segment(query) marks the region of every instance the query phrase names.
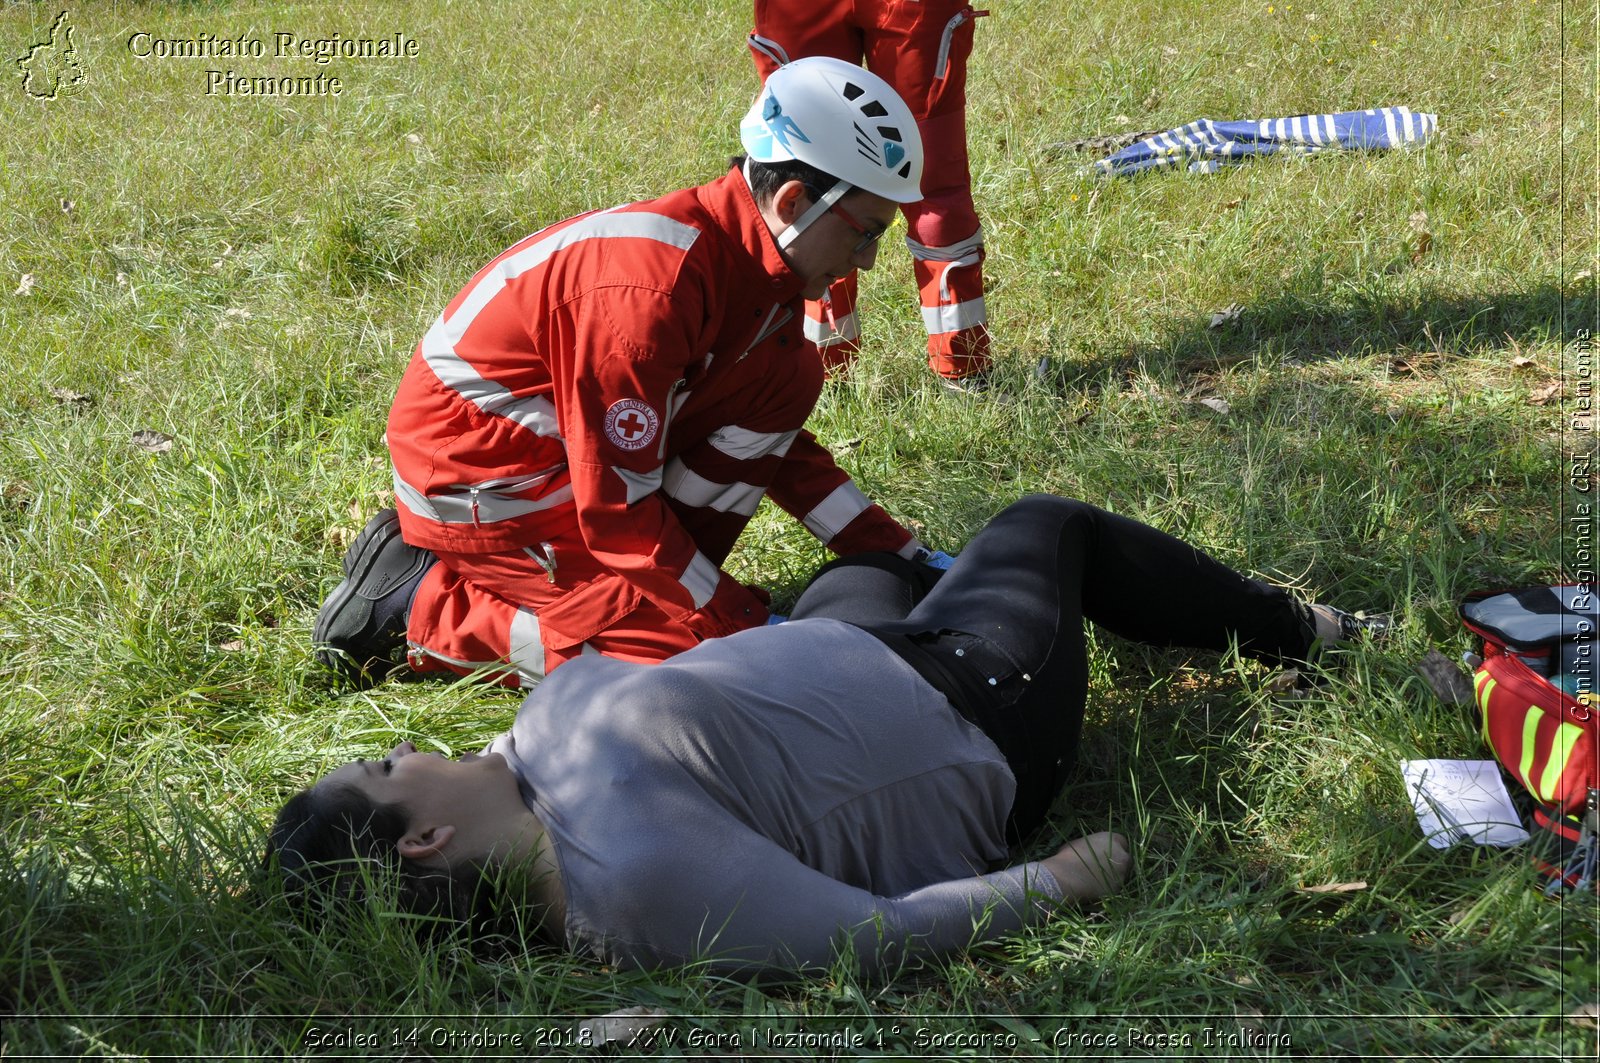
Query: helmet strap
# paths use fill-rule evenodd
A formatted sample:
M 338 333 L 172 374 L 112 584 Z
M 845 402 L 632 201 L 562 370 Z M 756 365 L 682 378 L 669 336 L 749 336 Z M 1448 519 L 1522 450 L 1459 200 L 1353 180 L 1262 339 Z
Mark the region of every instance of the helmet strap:
M 835 203 L 855 187 L 841 178 L 803 214 L 777 236 L 776 241 L 780 250 L 786 249 L 811 225 Z

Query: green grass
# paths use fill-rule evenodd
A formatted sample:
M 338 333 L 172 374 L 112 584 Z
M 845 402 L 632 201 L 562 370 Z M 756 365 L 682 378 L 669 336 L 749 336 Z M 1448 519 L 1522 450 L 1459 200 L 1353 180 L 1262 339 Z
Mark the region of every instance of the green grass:
M 46 103 L 0 91 L 0 772 L 0 1014 L 0 1056 L 320 1057 L 344 1050 L 311 1031 L 379 1039 L 356 1054 L 440 1056 L 472 1050 L 451 1034 L 570 1032 L 579 1019 L 644 1004 L 669 1013 L 647 1055 L 749 1054 L 775 1044 L 764 1031 L 840 1035 L 796 1054 L 921 1056 L 1158 1053 L 1157 1034 L 1193 1037 L 1195 1055 L 1593 1058 L 1594 1031 L 1566 1017 L 1598 992 L 1594 909 L 1540 900 L 1521 853 L 1429 849 L 1420 839 L 1397 773 L 1400 758 L 1485 756 L 1465 712 L 1437 704 L 1410 668 L 1427 648 L 1468 649 L 1453 608 L 1469 589 L 1574 576 L 1581 559 L 1559 516 L 1594 493 L 1565 486 L 1568 455 L 1595 450 L 1543 390 L 1564 376 L 1573 406 L 1578 329 L 1596 327 L 1596 42 L 1592 11 L 1546 2 L 1426 5 L 1157 2 L 1081 6 L 1012 0 L 978 25 L 970 105 L 973 168 L 989 243 L 990 311 L 1010 403 L 953 401 L 929 381 L 904 249 L 889 244 L 863 286 L 868 346 L 852 377 L 827 388 L 812 424 L 873 496 L 940 546 L 955 549 L 1007 500 L 1037 489 L 1079 496 L 1201 542 L 1227 562 L 1344 607 L 1393 607 L 1401 623 L 1392 643 L 1347 653 L 1313 697 L 1286 700 L 1240 661 L 1097 640 L 1083 768 L 1057 807 L 1052 837 L 1115 826 L 1137 839 L 1137 876 L 1106 904 L 885 986 L 836 975 L 758 990 L 688 971 L 625 975 L 559 956 L 421 949 L 397 920 L 374 919 L 343 936 L 310 934 L 246 891 L 267 821 L 284 796 L 335 764 L 406 737 L 456 752 L 505 728 L 516 698 L 466 686 L 393 683 L 361 695 L 337 690 L 309 656 L 309 628 L 349 533 L 386 497 L 383 416 L 420 331 L 478 266 L 519 236 L 577 211 L 659 193 L 719 174 L 755 82 L 742 42 L 750 6 L 734 2 L 365 3 L 189 3 L 74 6 L 71 15 L 87 79 L 77 96 Z M 1397 103 L 1441 114 L 1441 137 L 1424 151 L 1266 161 L 1217 175 L 1096 182 L 1047 144 L 1123 130 Z M 136 60 L 127 37 L 269 34 L 414 36 L 414 61 Z M 764 508 L 732 565 L 786 601 L 825 554 L 802 530 Z M 206 67 L 342 77 L 338 99 L 224 99 L 202 95 Z M 49 30 L 57 6 L 0 5 L 0 54 L 14 58 Z M 1299 887 L 1356 880 L 1366 888 L 1320 900 Z M 140 429 L 175 437 L 165 454 L 131 444 Z M 1210 314 L 1233 302 L 1241 317 L 1213 330 Z M 1207 1047 L 1204 1030 L 1255 1035 Z

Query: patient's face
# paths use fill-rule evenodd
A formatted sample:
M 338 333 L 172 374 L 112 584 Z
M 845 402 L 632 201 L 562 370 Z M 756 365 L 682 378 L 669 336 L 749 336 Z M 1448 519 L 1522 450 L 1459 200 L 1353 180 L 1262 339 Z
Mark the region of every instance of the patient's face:
M 402 742 L 380 761 L 355 761 L 331 772 L 318 783 L 350 784 L 379 804 L 398 804 L 407 809 L 415 820 L 452 824 L 462 829 L 484 821 L 505 809 L 523 807 L 516 777 L 499 754 L 481 756 L 469 754 L 455 761 L 434 753 L 418 753 L 411 742 Z

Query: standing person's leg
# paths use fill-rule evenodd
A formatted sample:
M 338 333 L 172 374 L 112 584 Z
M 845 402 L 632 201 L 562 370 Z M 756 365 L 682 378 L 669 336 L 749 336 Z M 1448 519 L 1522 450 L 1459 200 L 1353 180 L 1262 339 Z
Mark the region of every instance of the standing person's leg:
M 915 4 L 880 1 L 866 39 L 867 67 L 893 85 L 917 118 L 926 160 L 921 186 L 923 200 L 903 207 L 928 343 L 929 368 L 948 381 L 980 375 L 990 367 L 989 338 L 982 269 L 985 256 L 982 228 L 973 202 L 967 143 L 965 85 L 977 11 L 964 0 L 928 0 Z
M 754 0 L 755 28 L 748 41 L 759 75 L 763 82 L 780 64 L 810 56 L 827 56 L 859 64 L 865 55 L 863 30 L 853 19 L 854 4 L 848 0 Z M 805 301 L 804 335 L 816 348 L 828 374 L 849 365 L 859 347 L 860 328 L 856 312 L 857 278 L 853 273 L 832 285 L 822 299 Z

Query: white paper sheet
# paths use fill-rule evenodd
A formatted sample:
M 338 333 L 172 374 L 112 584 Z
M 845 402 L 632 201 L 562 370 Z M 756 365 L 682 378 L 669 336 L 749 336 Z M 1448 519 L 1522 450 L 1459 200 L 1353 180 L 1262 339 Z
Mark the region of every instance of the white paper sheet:
M 1472 841 L 1482 845 L 1509 847 L 1528 841 L 1528 836 L 1511 801 L 1495 761 L 1401 760 L 1401 770 L 1420 825 L 1429 844 L 1436 848 L 1446 848 L 1462 841 Z

